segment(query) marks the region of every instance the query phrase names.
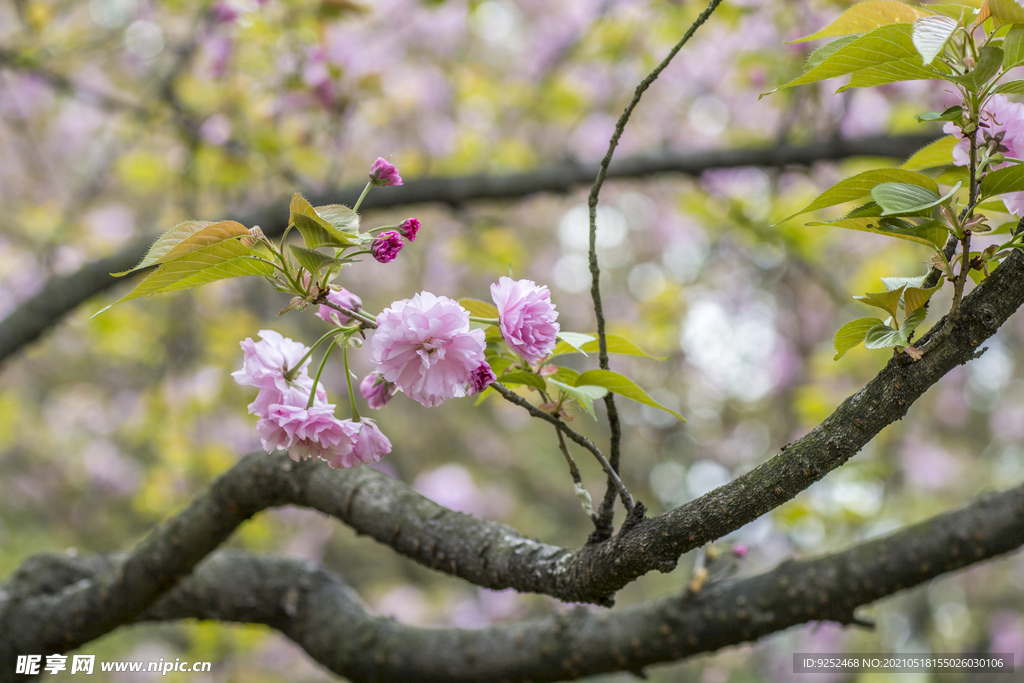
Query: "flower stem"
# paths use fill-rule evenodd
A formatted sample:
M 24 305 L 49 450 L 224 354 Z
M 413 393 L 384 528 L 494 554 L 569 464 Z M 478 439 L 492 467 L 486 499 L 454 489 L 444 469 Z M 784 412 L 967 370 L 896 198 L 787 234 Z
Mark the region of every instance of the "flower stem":
M 353 212 L 357 212 L 361 204 L 368 193 L 370 189 L 373 185 L 373 181 L 368 182 L 357 201 L 353 207 Z
M 360 422 L 361 420 L 357 408 L 354 390 L 352 383 L 352 375 L 349 368 L 348 353 L 349 346 L 346 339 L 343 350 L 343 355 L 345 376 L 348 390 L 353 422 Z
M 311 356 L 314 351 L 321 343 L 334 336 L 338 335 L 338 329 L 335 329 L 325 334 L 314 343 L 307 352 L 294 367 L 289 369 L 284 375 L 285 379 L 290 382 L 294 377 L 294 374 L 302 367 Z
M 483 324 L 491 325 L 495 325 L 495 326 L 499 324 L 499 318 L 486 318 L 482 317 L 470 316 L 469 319 L 471 322 L 475 322 Z
M 338 337 L 335 337 L 327 349 L 316 372 L 313 383 L 313 387 L 305 409 L 309 410 L 312 407 L 322 372 L 331 353 L 338 342 Z

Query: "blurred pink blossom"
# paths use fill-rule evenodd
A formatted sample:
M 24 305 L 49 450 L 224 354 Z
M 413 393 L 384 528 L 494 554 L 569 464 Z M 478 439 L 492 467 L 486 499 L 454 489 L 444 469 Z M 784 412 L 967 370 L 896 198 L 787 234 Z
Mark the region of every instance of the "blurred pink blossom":
M 327 462 L 332 467 L 351 467 L 379 461 L 383 456 L 391 452 L 392 445 L 385 435 L 379 429 L 373 420 L 363 417 L 360 422 L 352 422 L 360 428 L 354 438 L 353 448 L 350 455 L 341 459 L 338 464 Z
M 514 280 L 503 275 L 497 283 L 492 284 L 490 288 L 492 298 L 498 309 L 502 336 L 512 349 L 531 363 L 536 363 L 554 348 L 560 325 L 556 321 L 558 314 L 550 300 L 550 292 L 546 286 L 538 286 L 531 280 Z
M 434 407 L 451 398 L 466 396 L 471 375 L 484 360 L 484 330 L 470 330 L 468 312 L 454 300 L 422 291 L 410 299 L 398 301 L 377 316 L 378 327 L 370 341 L 372 359 L 380 373 L 407 395 L 427 407 Z
M 366 376 L 360 384 L 360 393 L 367 402 L 371 409 L 379 409 L 385 406 L 391 399 L 395 393 L 397 388 L 393 383 L 387 381 L 380 372 L 374 371 Z
M 1004 95 L 994 95 L 988 100 L 983 111 L 977 134 L 979 147 L 985 143 L 986 138 L 991 138 L 1003 133 L 1001 143 L 1006 149 L 1005 154 L 1019 159 L 1024 154 L 1024 104 L 1010 102 Z M 969 164 L 970 140 L 954 122 L 946 122 L 943 127 L 943 133 L 954 135 L 959 141 L 953 151 L 954 165 L 963 166 Z M 1001 195 L 1008 211 L 1018 216 L 1024 215 L 1024 192 L 1015 192 Z M 1000 168 L 1010 163 L 993 165 L 992 168 Z

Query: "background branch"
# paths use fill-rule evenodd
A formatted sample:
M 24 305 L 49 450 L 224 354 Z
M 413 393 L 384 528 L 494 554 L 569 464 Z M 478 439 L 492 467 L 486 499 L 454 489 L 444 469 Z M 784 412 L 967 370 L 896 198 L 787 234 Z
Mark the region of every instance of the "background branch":
M 218 551 L 201 563 L 194 572 L 143 613 L 120 623 L 195 618 L 265 624 L 283 632 L 327 668 L 355 682 L 385 680 L 470 682 L 504 680 L 555 681 L 620 670 L 642 673 L 645 667 L 757 639 L 801 623 L 825 620 L 847 624 L 864 622 L 853 614 L 857 608 L 950 571 L 1012 551 L 1024 544 L 1024 489 L 1023 485 L 1004 492 L 984 495 L 965 508 L 938 516 L 884 538 L 869 541 L 842 552 L 810 560 L 787 562 L 757 577 L 712 584 L 699 593 L 683 593 L 610 612 L 594 613 L 581 608 L 565 614 L 472 630 L 418 628 L 370 615 L 354 591 L 337 575 L 314 562 L 257 556 L 238 551 Z M 121 566 L 120 557 L 48 555 L 29 559 L 14 577 L 0 586 L 7 601 L 28 599 L 35 593 L 57 593 L 95 580 Z M 13 658 L 3 660 L 0 681 L 13 681 Z M 28 642 L 26 652 L 41 652 L 42 647 Z
M 836 139 L 808 145 L 729 150 L 691 154 L 665 153 L 629 157 L 613 162 L 608 170 L 608 178 L 633 179 L 669 173 L 697 176 L 710 169 L 753 166 L 778 168 L 860 156 L 906 157 L 935 139 L 930 135 L 868 137 L 849 140 Z M 465 202 L 486 199 L 514 199 L 538 192 L 566 193 L 579 186 L 591 183 L 597 171 L 597 165 L 566 161 L 525 173 L 491 176 L 480 175 L 450 178 L 428 178 L 407 181 L 405 185 L 370 194 L 364 202 L 363 209 L 386 208 L 436 202 L 457 206 Z M 138 263 L 155 237 L 148 234 L 113 255 L 86 265 L 71 275 L 50 279 L 38 293 L 24 301 L 0 323 L 0 363 L 34 340 L 82 303 L 119 282 L 127 283 L 131 278 L 113 278 L 108 273 L 128 270 Z M 269 237 L 279 236 L 285 230 L 288 214 L 288 198 L 283 198 L 253 211 L 226 216 L 248 226 L 260 225 Z M 308 193 L 307 197 L 313 205 L 339 203 L 352 205 L 362 190 L 361 185 L 327 193 Z

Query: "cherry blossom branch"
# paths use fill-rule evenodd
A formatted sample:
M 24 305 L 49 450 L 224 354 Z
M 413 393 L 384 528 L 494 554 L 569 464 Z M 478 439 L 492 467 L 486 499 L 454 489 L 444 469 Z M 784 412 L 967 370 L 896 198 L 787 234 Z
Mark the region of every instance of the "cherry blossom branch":
M 320 302 L 320 305 L 324 305 L 336 310 L 350 318 L 358 320 L 361 324 L 363 328 L 376 329 L 378 326 L 376 320 L 358 311 L 346 308 L 325 298 L 325 300 Z
M 589 221 L 589 267 L 592 279 L 591 293 L 597 324 L 600 368 L 606 370 L 610 368 L 607 346 L 604 317 L 600 291 L 600 270 L 596 251 L 597 217 L 597 208 L 600 192 L 606 178 L 615 149 L 633 111 L 639 103 L 642 95 L 695 33 L 706 21 L 718 6 L 722 0 L 710 0 L 708 6 L 697 18 L 683 36 L 648 76 L 644 78 L 636 88 L 632 99 L 618 119 L 606 153 L 600 164 L 599 170 L 588 197 Z M 615 493 L 618 486 L 614 478 L 609 474 L 607 490 L 599 509 L 597 527 L 591 540 L 597 542 L 611 535 L 614 510 Z M 621 426 L 613 394 L 609 392 L 604 398 L 610 429 L 610 471 L 617 472 L 620 466 Z
M 959 510 L 948 512 L 887 536 L 820 558 L 786 562 L 767 572 L 750 578 L 713 583 L 698 593 L 688 591 L 601 614 L 578 609 L 569 613 L 470 630 L 417 628 L 369 615 L 354 591 L 337 575 L 314 562 L 252 555 L 238 550 L 220 550 L 207 557 L 194 571 L 139 615 L 119 621 L 125 623 L 193 618 L 265 624 L 285 634 L 325 667 L 355 682 L 378 680 L 473 682 L 503 680 L 553 681 L 623 670 L 642 675 L 646 667 L 758 639 L 798 624 L 827 620 L 847 625 L 865 623 L 855 613 L 857 608 L 939 576 L 1018 549 L 1024 542 L 1024 485 L 1004 492 L 984 495 Z M 21 621 L 7 618 L 12 610 L 38 599 L 73 594 L 76 586 L 97 583 L 124 564 L 122 555 L 84 556 L 54 554 L 30 558 L 0 589 L 0 635 L 28 625 L 33 616 L 21 612 Z M 44 652 L 43 646 L 27 639 L 19 651 L 4 637 L 0 641 L 0 682 L 19 680 L 12 671 L 17 654 Z
M 534 417 L 544 420 L 550 423 L 576 443 L 591 452 L 598 461 L 612 482 L 622 501 L 624 506 L 629 513 L 633 513 L 635 508 L 633 499 L 615 470 L 597 446 L 588 439 L 566 425 L 565 422 L 550 414 L 539 409 L 498 382 L 489 385 L 507 400 L 514 404 L 524 408 Z M 637 510 L 642 514 L 642 503 Z
M 780 168 L 859 156 L 906 157 L 935 139 L 929 135 L 867 137 L 848 140 L 836 139 L 800 146 L 779 146 L 684 154 L 669 152 L 635 156 L 613 161 L 607 172 L 607 179 L 634 179 L 674 173 L 697 176 L 710 169 L 752 166 Z M 129 270 L 140 261 L 152 243 L 154 237 L 146 235 L 133 242 L 116 254 L 87 264 L 73 274 L 50 278 L 37 293 L 24 301 L 0 323 L 0 363 L 34 340 L 88 299 L 132 278 L 113 278 L 108 273 Z M 539 192 L 568 193 L 578 186 L 592 183 L 597 166 L 564 160 L 526 173 L 495 176 L 471 176 L 412 180 L 385 193 L 371 193 L 364 203 L 364 209 L 388 208 L 423 203 L 440 203 L 455 206 L 481 199 L 516 199 Z M 243 224 L 265 226 L 265 234 L 275 238 L 284 232 L 289 214 L 287 199 L 281 199 L 251 211 L 228 216 Z M 352 204 L 362 189 L 361 185 L 327 193 L 310 192 L 305 195 L 314 204 Z

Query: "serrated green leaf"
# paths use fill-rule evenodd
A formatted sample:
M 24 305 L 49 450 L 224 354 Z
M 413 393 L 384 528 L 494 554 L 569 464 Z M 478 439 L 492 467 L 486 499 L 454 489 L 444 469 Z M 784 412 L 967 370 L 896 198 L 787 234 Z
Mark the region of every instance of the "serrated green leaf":
M 909 171 L 919 171 L 932 168 L 947 166 L 953 163 L 952 151 L 958 141 L 955 136 L 949 136 L 939 139 L 927 145 L 912 155 L 900 168 Z
M 959 22 L 951 18 L 941 15 L 933 15 L 919 18 L 913 24 L 912 40 L 922 58 L 925 65 L 930 64 L 936 56 L 942 52 L 948 40 L 957 29 Z
M 804 72 L 809 71 L 822 63 L 826 59 L 843 47 L 858 39 L 860 37 L 855 35 L 851 35 L 840 38 L 818 48 L 809 55 L 804 66 Z
M 988 82 L 994 76 L 998 73 L 1002 66 L 1004 52 L 1001 48 L 986 46 L 979 49 L 979 56 L 974 69 L 961 76 L 948 76 L 947 80 L 961 84 L 973 90 L 980 91 Z
M 941 280 L 940 284 L 928 289 L 916 287 L 909 287 L 904 290 L 903 298 L 904 310 L 907 315 L 911 315 L 926 304 L 934 293 L 941 288 Z
M 549 380 L 552 385 L 556 387 L 565 394 L 575 399 L 578 403 L 590 416 L 596 420 L 596 415 L 593 404 L 594 400 L 602 398 L 610 391 L 605 387 L 597 385 L 586 385 L 574 386 L 555 380 Z
M 914 213 L 932 207 L 947 200 L 960 189 L 961 184 L 957 183 L 946 195 L 942 196 L 925 188 L 903 183 L 883 183 L 872 188 L 871 194 L 876 203 L 883 209 L 882 216 Z
M 680 414 L 660 404 L 653 399 L 629 378 L 609 370 L 590 370 L 581 374 L 577 379 L 577 385 L 596 385 L 605 387 L 610 391 L 646 405 L 666 411 L 685 423 L 685 418 Z
M 650 358 L 655 360 L 664 361 L 667 357 L 655 357 L 642 350 L 627 339 L 616 335 L 606 334 L 607 351 L 614 354 L 629 355 Z M 552 351 L 551 357 L 578 352 L 575 348 L 566 343 L 559 342 Z M 595 339 L 582 345 L 582 350 L 587 353 L 599 353 L 599 341 Z M 596 337 L 596 333 L 590 336 Z
M 305 269 L 311 273 L 316 274 L 320 269 L 326 265 L 335 265 L 339 263 L 338 259 L 326 255 L 317 251 L 303 248 L 296 245 L 289 245 L 293 255 L 298 263 Z
M 921 57 L 915 54 L 913 56 L 887 62 L 853 72 L 848 83 L 838 88 L 835 93 L 842 93 L 850 89 L 874 87 L 880 85 L 899 82 L 918 80 L 927 80 L 948 78 L 950 71 L 949 67 L 939 61 L 932 66 L 924 66 Z
M 882 277 L 881 280 L 889 292 L 902 287 L 921 287 L 926 279 L 927 275 L 913 277 Z
M 185 221 L 164 232 L 154 243 L 140 262 L 130 270 L 110 274 L 115 277 L 120 277 L 137 271 L 141 269 L 162 263 L 184 255 L 192 251 L 197 251 L 217 242 L 250 235 L 249 229 L 234 221 L 227 220 L 219 222 L 199 221 Z
M 306 248 L 313 249 L 322 246 L 336 246 L 341 247 L 356 246 L 362 242 L 351 235 L 347 234 L 321 217 L 303 196 L 299 193 L 294 193 L 290 203 L 290 221 L 302 235 Z
M 850 321 L 837 330 L 834 336 L 833 343 L 836 354 L 833 360 L 839 360 L 848 351 L 863 342 L 868 330 L 884 323 L 878 318 L 865 317 Z
M 897 218 L 888 217 L 876 218 L 860 218 L 842 219 L 831 221 L 810 222 L 806 225 L 813 227 L 822 226 L 837 227 L 879 234 L 915 242 L 934 248 L 940 248 L 944 245 L 948 232 L 942 223 L 934 220 L 926 221 L 919 225 Z
M 323 206 L 313 207 L 313 211 L 322 219 L 335 228 L 344 232 L 354 234 L 358 234 L 360 222 L 359 215 L 350 208 L 340 204 L 332 204 Z
M 912 57 L 920 58 L 912 41 L 912 26 L 908 24 L 894 24 L 878 28 L 840 48 L 802 75 L 775 89 L 784 89 L 850 74 L 864 69 L 876 67 L 885 63 Z
M 925 319 L 927 312 L 927 308 L 919 308 L 906 319 L 899 329 L 894 329 L 887 325 L 882 325 L 874 327 L 866 334 L 864 342 L 866 348 L 871 349 L 902 347 L 909 345 L 909 338 L 911 334 Z
M 942 112 L 928 112 L 916 115 L 915 117 L 918 122 L 945 121 L 959 121 L 963 116 L 963 108 L 957 104 L 946 109 Z
M 989 197 L 1006 193 L 1024 191 L 1024 164 L 1017 164 L 992 171 L 981 180 L 980 191 L 982 197 Z
M 854 296 L 853 298 L 866 304 L 882 309 L 886 311 L 895 318 L 898 310 L 898 305 L 905 287 L 879 293 L 867 293 L 863 296 Z
M 499 311 L 493 304 L 472 298 L 463 298 L 458 300 L 458 303 L 474 317 L 493 319 L 499 318 Z
M 578 333 L 568 332 L 561 331 L 556 338 L 578 352 L 583 353 L 586 357 L 587 353 L 583 347 L 588 343 L 597 341 L 595 336 Z
M 1003 54 L 1003 61 L 1002 66 L 1004 71 L 1024 63 L 1024 24 L 1013 24 L 1005 36 L 1002 44 Z
M 867 0 L 851 7 L 829 25 L 815 33 L 796 40 L 789 43 L 800 43 L 827 37 L 864 33 L 880 27 L 896 23 L 911 23 L 926 14 L 903 3 L 890 0 Z
M 521 371 L 502 374 L 497 380 L 504 384 L 513 384 L 526 385 L 541 390 L 545 390 L 545 380 L 534 373 Z
M 783 223 L 801 214 L 864 198 L 870 196 L 872 188 L 882 183 L 893 182 L 915 185 L 938 193 L 938 186 L 934 180 L 923 174 L 899 168 L 879 169 L 864 172 L 838 182 L 820 195 L 807 206 L 779 222 Z
M 147 277 L 125 296 L 95 314 L 98 315 L 113 306 L 140 297 L 156 293 L 188 289 L 222 279 L 250 275 L 273 275 L 274 265 L 262 259 L 260 252 L 242 244 L 235 238 L 214 243 L 202 249 L 190 252 L 173 260 L 162 263 Z

